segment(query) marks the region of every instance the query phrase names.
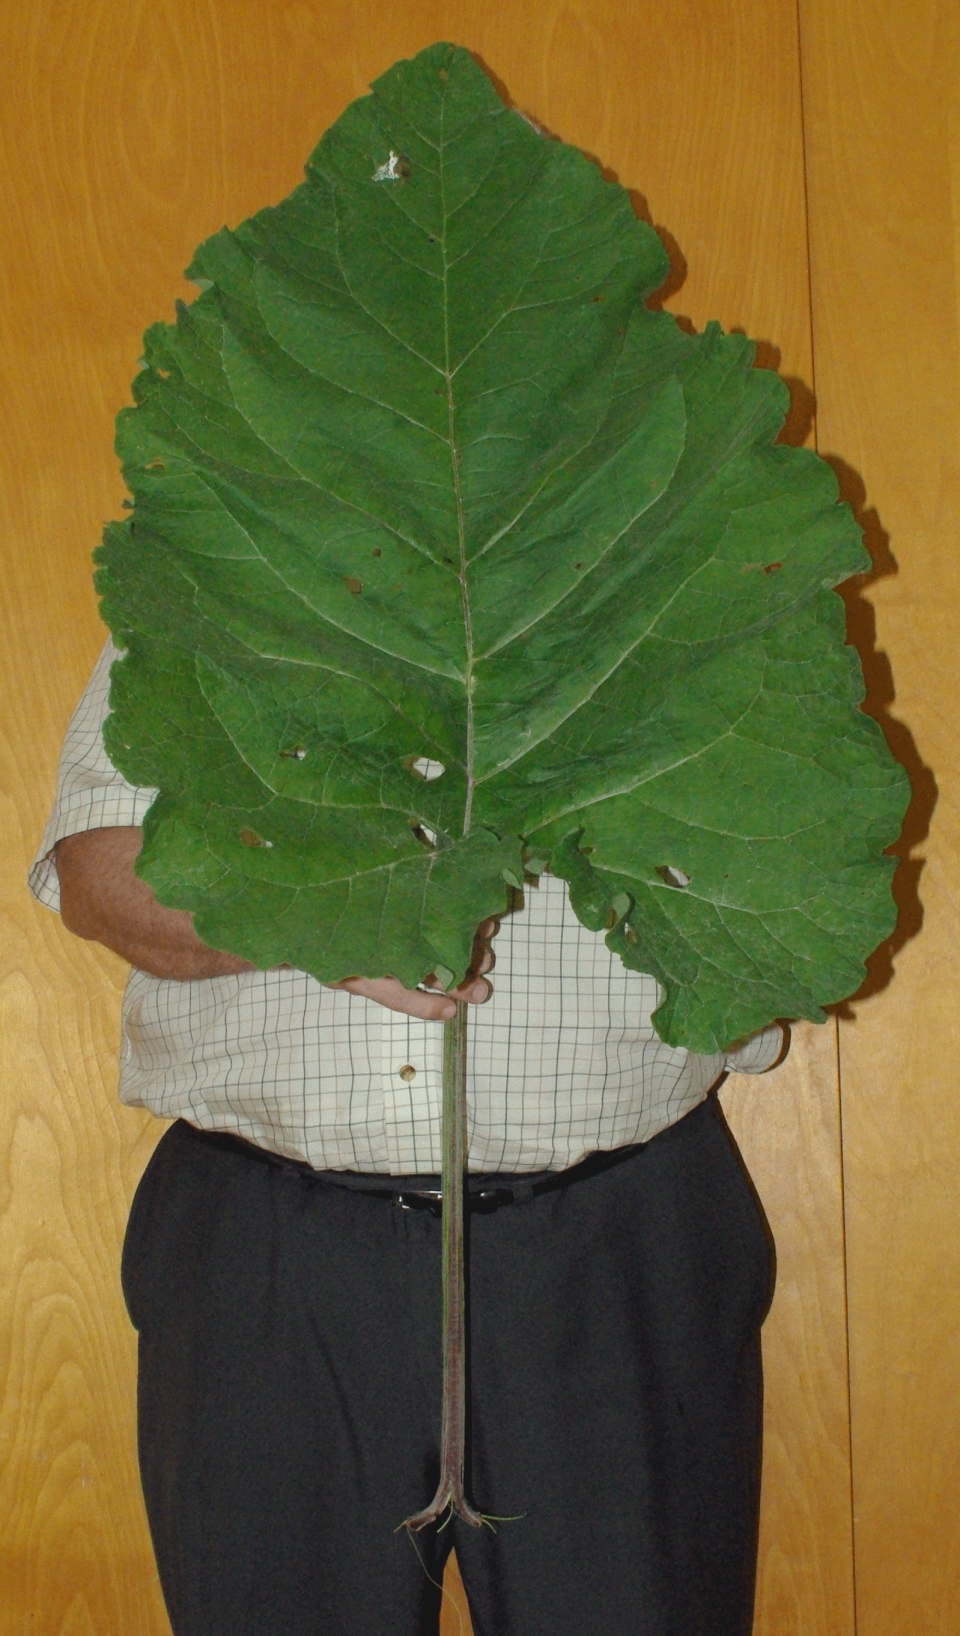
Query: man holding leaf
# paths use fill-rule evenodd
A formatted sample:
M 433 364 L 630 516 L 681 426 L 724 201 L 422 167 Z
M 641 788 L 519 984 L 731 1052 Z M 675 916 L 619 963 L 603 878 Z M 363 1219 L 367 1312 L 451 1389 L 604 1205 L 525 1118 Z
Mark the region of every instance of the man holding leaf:
M 776 446 L 787 394 L 740 335 L 689 335 L 645 303 L 668 271 L 661 243 L 596 167 L 507 108 L 467 52 L 441 44 L 392 69 L 326 133 L 292 197 L 201 247 L 189 272 L 203 293 L 145 338 L 145 366 L 117 428 L 133 515 L 108 527 L 98 558 L 103 613 L 113 635 L 67 736 L 57 805 L 33 875 L 34 890 L 76 929 L 130 958 L 120 1096 L 177 1122 L 161 1141 L 136 1196 L 124 1252 L 124 1289 L 140 1338 L 140 1464 L 174 1636 L 411 1636 L 436 1629 L 443 1558 L 455 1543 L 478 1636 L 745 1636 L 750 1629 L 759 1477 L 759 1328 L 770 1294 L 770 1255 L 762 1217 L 710 1093 L 728 1069 L 763 1071 L 784 1048 L 779 1016 L 810 1017 L 859 986 L 865 955 L 892 927 L 889 858 L 908 791 L 876 725 L 858 710 L 863 682 L 832 587 L 867 563 L 830 469 L 809 451 Z M 444 1032 L 455 994 L 469 1013 L 465 1160 L 469 1249 L 469 1491 L 491 1527 L 456 1506 L 444 1527 L 395 1533 L 437 1486 Z
M 56 811 L 32 879 L 43 901 L 60 904 L 70 930 L 103 942 L 134 965 L 126 998 L 121 1097 L 178 1121 L 162 1139 L 137 1194 L 125 1248 L 124 1289 L 141 1336 L 140 1445 L 146 1502 L 175 1636 L 417 1634 L 436 1629 L 444 1557 L 456 1545 L 477 1636 L 585 1631 L 731 1634 L 749 1631 L 759 1476 L 759 1326 L 769 1298 L 771 1266 L 760 1213 L 710 1091 L 728 1066 L 760 1072 L 781 1053 L 782 1031 L 770 1028 L 729 1059 L 665 1047 L 649 1022 L 657 985 L 623 966 L 571 913 L 564 883 L 545 873 L 501 924 L 492 994 L 489 920 L 478 930 L 474 975 L 456 992 L 471 1005 L 471 1493 L 483 1510 L 514 1518 L 478 1532 L 457 1524 L 415 1536 L 419 1558 L 398 1525 L 435 1486 L 440 1380 L 439 1147 L 439 1040 L 451 997 L 360 977 L 329 987 L 296 970 L 262 970 L 203 945 L 186 913 L 163 908 L 133 870 L 151 791 L 130 787 L 107 761 L 100 736 L 113 650 L 109 645 L 67 735 Z

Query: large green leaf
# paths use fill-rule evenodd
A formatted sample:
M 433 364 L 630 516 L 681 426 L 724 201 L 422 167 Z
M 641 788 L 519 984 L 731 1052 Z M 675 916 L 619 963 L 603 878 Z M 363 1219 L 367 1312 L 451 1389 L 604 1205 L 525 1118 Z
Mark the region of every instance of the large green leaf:
M 135 512 L 107 529 L 98 578 L 105 616 L 127 656 L 115 669 L 107 749 L 127 778 L 162 790 L 148 818 L 140 871 L 164 903 L 193 910 L 202 937 L 266 966 L 286 959 L 328 982 L 356 972 L 418 982 L 433 968 L 449 983 L 466 969 L 475 923 L 504 908 L 507 883 L 552 859 L 583 922 L 666 989 L 656 1022 L 665 1040 L 711 1051 L 780 1015 L 813 1017 L 860 984 L 864 957 L 893 925 L 888 847 L 904 811 L 907 784 L 875 724 L 858 710 L 863 681 L 833 586 L 869 562 L 830 468 L 810 452 L 775 445 L 788 397 L 776 374 L 754 369 L 752 343 L 713 326 L 694 338 L 644 303 L 668 270 L 661 242 L 593 163 L 508 110 L 466 51 L 439 44 L 392 69 L 326 133 L 291 197 L 202 245 L 189 272 L 204 293 L 146 336 L 145 365 L 117 436 Z

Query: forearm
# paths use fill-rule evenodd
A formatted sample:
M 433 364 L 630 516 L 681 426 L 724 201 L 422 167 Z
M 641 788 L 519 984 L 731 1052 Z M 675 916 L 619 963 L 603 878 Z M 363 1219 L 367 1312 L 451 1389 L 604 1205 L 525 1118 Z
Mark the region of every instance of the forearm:
M 198 938 L 189 913 L 164 908 L 133 869 L 143 841 L 140 828 L 118 827 L 86 831 L 60 840 L 55 851 L 61 894 L 61 916 L 69 931 L 82 938 L 99 942 L 141 970 L 164 980 L 185 981 L 234 975 L 257 969 L 243 959 L 211 949 Z M 454 995 L 407 989 L 393 978 L 369 979 L 357 976 L 334 985 L 393 1009 L 430 1020 L 445 1020 L 455 1009 L 455 998 L 482 1004 L 491 992 L 491 983 L 481 975 L 495 964 L 489 942 L 497 928 L 496 920 L 488 920 L 477 930 L 472 968 Z
M 254 970 L 248 962 L 209 948 L 197 936 L 189 913 L 163 908 L 147 885 L 134 874 L 134 864 L 143 843 L 140 828 L 95 829 L 62 839 L 55 849 L 61 889 L 61 915 L 66 928 L 81 938 L 98 941 L 137 967 L 161 979 L 184 981 L 231 975 Z

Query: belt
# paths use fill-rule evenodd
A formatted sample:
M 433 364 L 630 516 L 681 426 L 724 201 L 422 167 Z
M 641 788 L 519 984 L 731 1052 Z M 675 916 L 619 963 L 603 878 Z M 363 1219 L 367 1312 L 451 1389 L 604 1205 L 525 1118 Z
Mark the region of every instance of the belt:
M 439 1217 L 442 1211 L 443 1193 L 437 1176 L 386 1177 L 378 1174 L 316 1170 L 305 1161 L 290 1158 L 261 1147 L 233 1133 L 203 1129 L 181 1120 L 179 1125 L 194 1138 L 205 1145 L 237 1153 L 261 1163 L 297 1174 L 307 1180 L 391 1201 L 402 1210 L 425 1211 Z M 487 1215 L 502 1207 L 529 1202 L 534 1196 L 568 1187 L 617 1166 L 642 1151 L 643 1143 L 591 1154 L 576 1165 L 560 1171 L 545 1171 L 529 1174 L 467 1174 L 464 1200 L 467 1211 Z

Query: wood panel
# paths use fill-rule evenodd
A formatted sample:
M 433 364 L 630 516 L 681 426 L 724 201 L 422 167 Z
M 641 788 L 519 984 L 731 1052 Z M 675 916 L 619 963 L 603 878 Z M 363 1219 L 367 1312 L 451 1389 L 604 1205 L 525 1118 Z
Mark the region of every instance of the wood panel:
M 753 333 L 796 384 L 793 436 L 805 435 L 811 374 L 798 44 L 794 0 L 684 0 L 619 8 L 610 0 L 392 1 L 373 12 L 355 0 L 40 0 L 0 14 L 0 71 L 7 116 L 0 151 L 7 242 L 1 275 L 6 478 L 2 490 L 6 641 L 0 659 L 9 706 L 3 721 L 6 927 L 2 981 L 5 1104 L 0 1209 L 7 1321 L 0 1344 L 0 1518 L 5 1627 L 17 1635 L 122 1636 L 167 1630 L 147 1542 L 132 1453 L 133 1346 L 115 1284 L 125 1206 L 158 1127 L 113 1100 L 120 964 L 69 939 L 20 884 L 49 802 L 59 738 L 101 639 L 89 578 L 89 551 L 123 495 L 111 448 L 113 414 L 126 399 L 144 327 L 192 292 L 179 275 L 200 238 L 290 190 L 317 135 L 389 62 L 443 36 L 476 49 L 520 104 L 609 165 L 668 234 L 676 252 L 671 306 L 699 326 L 710 316 Z M 768 1427 L 759 1631 L 845 1636 L 850 1624 L 840 1192 L 835 1054 L 831 1030 L 802 1030 L 789 1063 L 767 1081 L 731 1083 L 725 1096 L 742 1148 L 759 1182 L 779 1245 L 780 1285 L 767 1333 Z
M 855 1630 L 840 1125 L 836 1023 L 823 1026 L 797 1025 L 789 1057 L 774 1073 L 759 1080 L 733 1075 L 721 1096 L 771 1223 L 777 1247 L 776 1297 L 763 1331 L 765 1411 L 761 1521 L 755 1628 L 757 1636 L 850 1636 Z
M 960 814 L 958 810 L 956 702 L 960 688 L 957 617 L 960 588 L 960 337 L 960 14 L 949 0 L 801 0 L 810 205 L 812 287 L 820 443 L 858 473 L 879 568 L 855 612 L 864 637 L 876 636 L 870 707 L 891 722 L 893 740 L 910 767 L 917 788 L 906 839 L 924 863 L 900 870 L 901 936 L 877 962 L 873 981 L 841 1025 L 859 1631 L 862 1636 L 953 1636 L 960 1599 L 960 1396 L 960 1246 L 956 1158 L 960 1137 L 955 1068 L 960 1047 L 960 920 L 957 897 Z

